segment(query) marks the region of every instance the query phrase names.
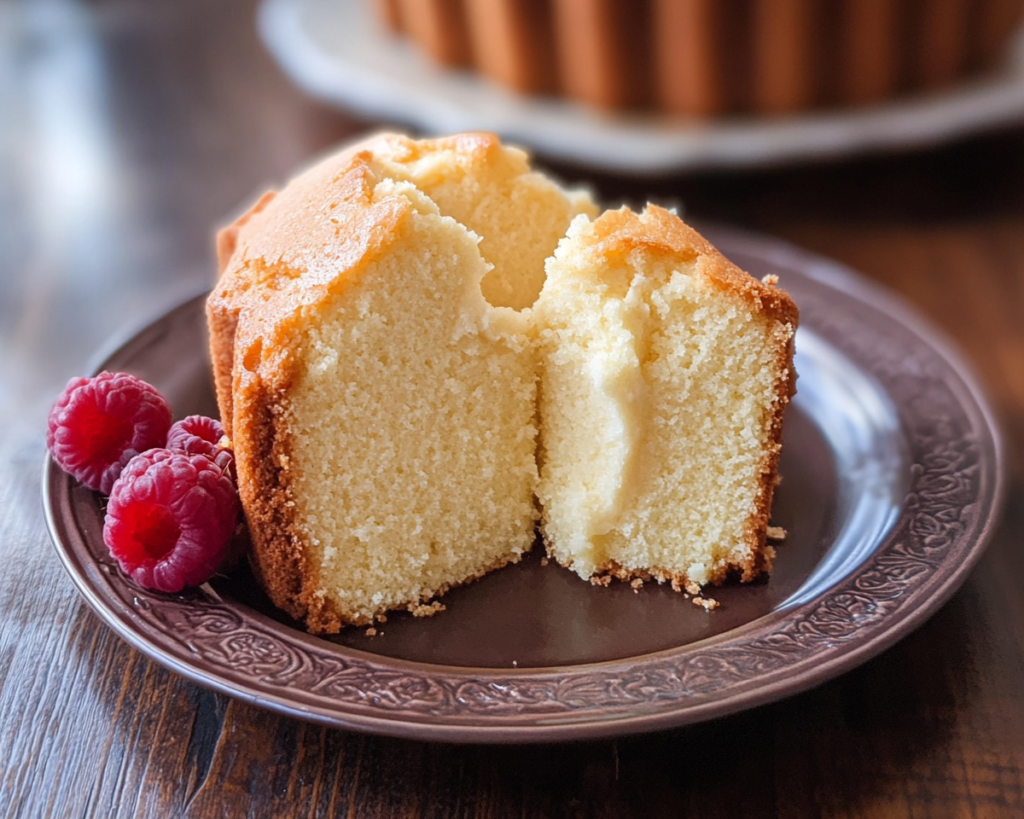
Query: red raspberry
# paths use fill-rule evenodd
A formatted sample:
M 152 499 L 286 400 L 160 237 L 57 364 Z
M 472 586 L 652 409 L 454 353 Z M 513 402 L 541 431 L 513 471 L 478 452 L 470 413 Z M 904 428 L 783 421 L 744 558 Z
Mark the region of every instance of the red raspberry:
M 123 570 L 141 586 L 170 593 L 206 582 L 227 556 L 236 525 L 239 507 L 237 491 L 226 469 L 203 455 L 190 455 L 165 449 L 154 449 L 136 456 L 126 467 L 111 491 L 104 528 L 104 540 Z
M 173 424 L 167 436 L 166 449 L 192 454 L 203 454 L 215 461 L 234 475 L 233 453 L 230 449 L 221 447 L 220 443 L 224 436 L 224 431 L 220 422 L 212 418 L 200 415 L 191 415 Z
M 48 420 L 47 446 L 56 463 L 87 487 L 109 494 L 122 469 L 138 453 L 164 444 L 171 421 L 171 411 L 166 401 L 154 387 L 130 374 L 104 372 L 92 378 L 75 378 L 70 381 L 51 409 Z

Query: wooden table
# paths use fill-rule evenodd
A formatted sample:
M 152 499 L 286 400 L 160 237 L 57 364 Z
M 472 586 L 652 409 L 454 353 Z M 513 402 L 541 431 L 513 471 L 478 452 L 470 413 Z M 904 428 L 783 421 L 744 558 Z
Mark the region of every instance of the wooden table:
M 1024 816 L 1024 226 L 1024 130 L 1013 130 L 922 153 L 756 173 L 713 173 L 659 180 L 590 179 L 608 197 L 680 199 L 691 215 L 763 230 L 840 260 L 902 294 L 958 341 L 976 365 L 1004 422 L 1011 465 L 1009 504 L 994 543 L 961 590 L 924 627 L 864 666 L 806 694 L 712 723 L 653 735 L 565 746 L 458 747 L 355 735 L 281 717 L 194 686 L 128 647 L 91 612 L 63 571 L 46 534 L 39 493 L 46 411 L 68 377 L 84 372 L 102 343 L 208 285 L 212 277 L 211 231 L 267 184 L 281 182 L 298 163 L 369 126 L 316 105 L 289 85 L 255 40 L 251 1 L 188 0 L 144 5 L 127 0 L 39 3 L 0 0 L 0 618 L 0 814 L 7 816 L 439 816 L 964 817 Z M 587 179 L 586 173 L 560 168 L 571 179 Z

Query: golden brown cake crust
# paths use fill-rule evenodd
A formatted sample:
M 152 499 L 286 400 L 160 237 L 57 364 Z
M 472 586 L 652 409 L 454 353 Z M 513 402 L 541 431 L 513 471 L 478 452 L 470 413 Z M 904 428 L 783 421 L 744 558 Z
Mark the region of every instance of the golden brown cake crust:
M 605 212 L 594 222 L 583 243 L 594 253 L 610 260 L 620 259 L 635 250 L 649 250 L 654 253 L 669 254 L 685 261 L 695 261 L 697 273 L 716 287 L 739 295 L 749 303 L 756 313 L 795 327 L 798 321 L 798 309 L 788 294 L 773 284 L 759 281 L 732 263 L 700 234 L 672 213 L 656 205 L 649 205 L 641 215 L 626 208 Z
M 777 367 L 779 372 L 774 409 L 769 422 L 769 441 L 760 468 L 761 479 L 756 500 L 756 512 L 748 525 L 748 541 L 753 547 L 753 557 L 742 568 L 742 580 L 746 583 L 764 573 L 770 572 L 774 550 L 766 547 L 766 537 L 771 512 L 774 490 L 778 482 L 778 466 L 782 446 L 781 442 L 785 409 L 796 391 L 796 374 L 793 364 L 796 318 L 793 322 L 778 333 Z

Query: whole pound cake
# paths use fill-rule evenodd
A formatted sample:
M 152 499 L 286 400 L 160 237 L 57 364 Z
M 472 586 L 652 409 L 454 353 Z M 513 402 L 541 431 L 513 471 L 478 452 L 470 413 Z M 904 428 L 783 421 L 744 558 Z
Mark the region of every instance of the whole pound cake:
M 388 28 L 409 37 L 439 64 L 471 68 L 507 88 L 522 93 L 556 95 L 606 109 L 645 109 L 694 117 L 789 114 L 817 108 L 873 105 L 896 97 L 944 88 L 997 67 L 1019 29 L 1024 0 L 373 0 Z
M 455 585 L 519 558 L 535 541 L 535 368 L 529 317 L 512 308 L 533 302 L 543 281 L 543 263 L 576 213 L 594 208 L 585 196 L 567 193 L 528 169 L 524 155 L 485 134 L 424 143 L 385 135 L 318 164 L 275 196 L 268 196 L 220 238 L 224 271 L 208 305 L 218 399 L 235 448 L 240 494 L 252 536 L 254 564 L 273 602 L 317 632 L 336 631 L 345 623 L 366 623 L 390 608 L 424 611 L 423 603 Z

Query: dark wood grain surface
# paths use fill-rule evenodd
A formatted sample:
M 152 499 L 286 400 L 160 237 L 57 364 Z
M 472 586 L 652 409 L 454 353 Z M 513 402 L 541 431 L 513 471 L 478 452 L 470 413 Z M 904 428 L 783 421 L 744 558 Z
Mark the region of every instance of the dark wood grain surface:
M 913 154 L 758 172 L 701 174 L 645 181 L 600 177 L 567 166 L 555 169 L 570 179 L 588 181 L 610 200 L 679 200 L 691 216 L 760 229 L 842 261 L 903 295 L 959 342 L 982 376 L 1005 427 L 1011 481 L 1005 518 L 987 553 L 961 590 L 922 628 L 867 664 L 808 693 L 726 719 L 671 732 L 584 744 L 522 747 L 445 746 L 356 735 L 280 717 L 193 685 L 132 650 L 93 615 L 62 570 L 45 530 L 39 490 L 46 411 L 68 377 L 84 372 L 104 344 L 208 285 L 212 274 L 211 231 L 253 195 L 331 145 L 373 126 L 305 99 L 284 79 L 257 42 L 250 0 L 136 2 L 132 0 L 0 0 L 0 815 L 73 817 L 269 816 L 430 817 L 666 816 L 737 817 L 1024 817 L 1024 130 L 1011 130 Z

